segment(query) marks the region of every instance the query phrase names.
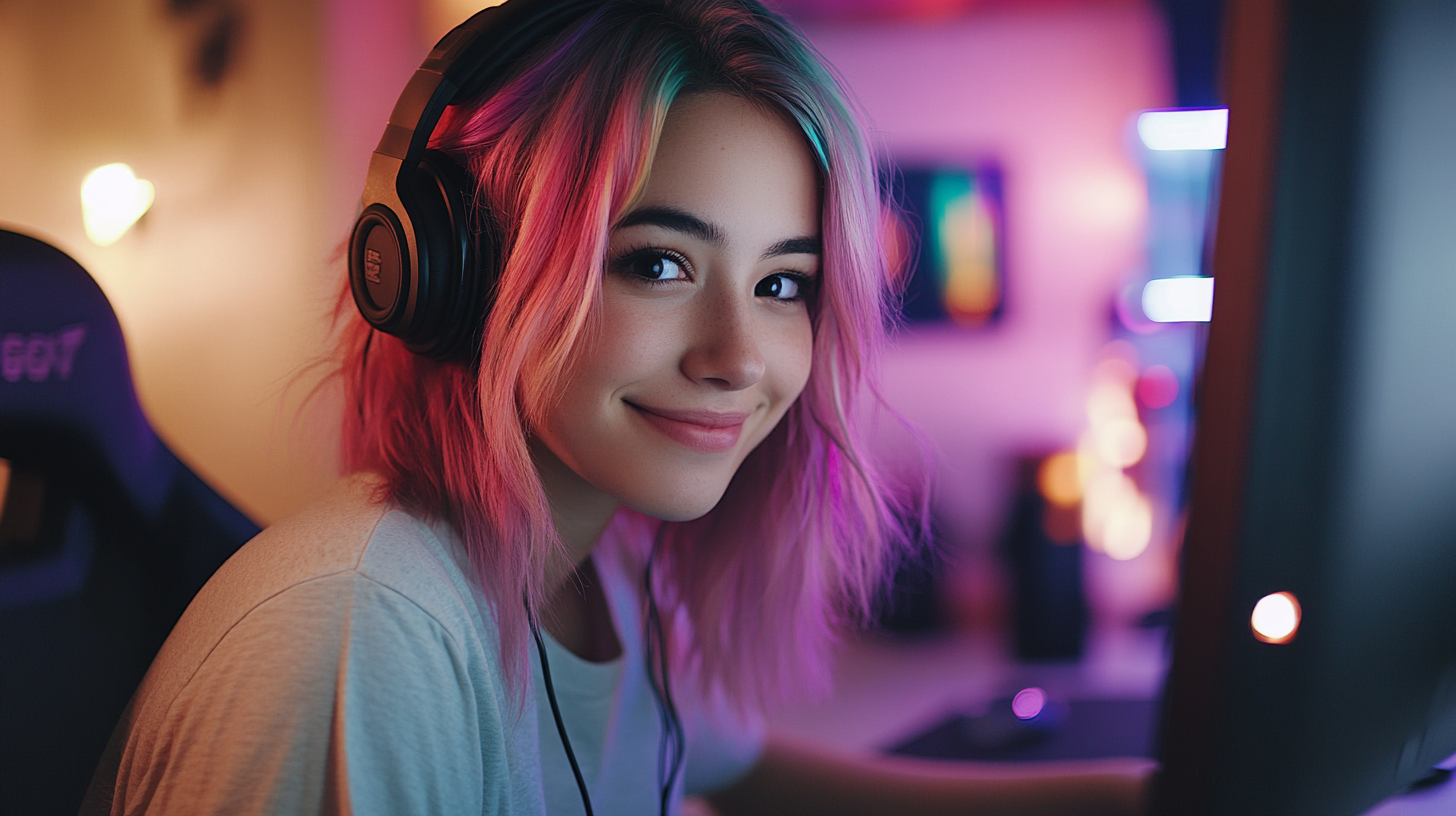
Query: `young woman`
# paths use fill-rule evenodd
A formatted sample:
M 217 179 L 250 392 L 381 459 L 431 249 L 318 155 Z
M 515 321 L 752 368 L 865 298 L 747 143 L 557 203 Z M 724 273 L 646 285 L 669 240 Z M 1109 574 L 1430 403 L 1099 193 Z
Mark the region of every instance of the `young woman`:
M 724 813 L 1136 812 L 1144 769 L 1137 764 L 1097 763 L 1015 772 L 842 757 L 764 737 L 754 712 L 786 692 L 822 687 L 834 631 L 866 611 L 907 515 L 859 439 L 883 324 L 886 280 L 875 177 L 860 129 L 835 80 L 796 34 L 751 0 L 609 0 L 516 63 L 488 95 L 449 108 L 430 142 L 469 171 L 474 229 L 499 245 L 491 302 L 465 355 L 436 361 L 350 317 L 341 344 L 347 486 L 328 500 L 271 528 L 237 553 L 198 596 L 154 663 L 93 782 L 87 812 L 675 813 L 685 793 L 709 795 Z

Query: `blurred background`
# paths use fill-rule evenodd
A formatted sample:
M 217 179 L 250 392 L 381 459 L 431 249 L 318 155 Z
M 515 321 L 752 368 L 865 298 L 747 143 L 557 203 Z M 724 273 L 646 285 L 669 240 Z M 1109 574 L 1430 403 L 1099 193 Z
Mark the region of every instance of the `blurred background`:
M 868 748 L 893 745 L 956 706 L 1012 693 L 1033 682 L 1060 696 L 1155 697 L 1164 666 L 1163 641 L 1174 600 L 1193 390 L 1211 291 L 1205 260 L 1223 136 L 1217 110 L 1174 120 L 1139 115 L 1161 109 L 1217 109 L 1218 1 L 1210 0 L 774 0 L 842 74 L 868 116 L 886 180 L 903 214 L 898 230 L 916 261 L 883 379 L 886 398 L 929 441 L 935 468 L 933 555 L 903 568 L 878 630 L 848 647 L 835 700 L 777 715 L 781 727 Z M 437 37 L 486 3 L 474 0 L 0 0 L 0 223 L 60 246 L 95 276 L 119 314 L 143 408 L 169 447 L 255 521 L 264 525 L 310 503 L 337 479 L 328 395 L 302 411 L 324 371 L 319 364 L 343 279 L 340 257 L 370 155 L 399 90 Z M 83 206 L 83 181 L 113 162 L 129 166 L 99 175 L 139 210 L 108 226 L 96 186 Z M 914 446 L 890 426 L 879 440 L 888 457 Z

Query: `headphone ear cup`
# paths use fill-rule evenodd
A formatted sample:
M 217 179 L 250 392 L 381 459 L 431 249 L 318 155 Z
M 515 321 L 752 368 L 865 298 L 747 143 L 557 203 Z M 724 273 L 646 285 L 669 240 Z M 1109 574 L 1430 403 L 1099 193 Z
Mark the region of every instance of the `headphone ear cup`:
M 405 227 L 392 209 L 380 202 L 367 206 L 356 221 L 349 245 L 349 280 L 355 302 L 361 314 L 374 329 L 399 336 L 410 321 L 410 295 L 413 267 L 405 236 Z
M 478 340 L 484 310 L 483 297 L 486 288 L 481 280 L 482 265 L 478 263 L 468 203 L 476 186 L 472 177 L 445 153 L 429 149 L 411 177 L 410 215 L 415 228 L 419 259 L 418 300 L 412 325 L 401 336 L 411 350 L 440 360 L 476 354 L 477 350 L 468 347 L 472 339 Z

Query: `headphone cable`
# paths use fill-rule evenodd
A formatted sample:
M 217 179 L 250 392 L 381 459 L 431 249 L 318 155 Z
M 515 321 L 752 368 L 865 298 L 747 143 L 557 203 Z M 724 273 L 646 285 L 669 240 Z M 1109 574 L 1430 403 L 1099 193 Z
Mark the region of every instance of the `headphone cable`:
M 587 787 L 567 734 L 553 686 L 545 644 L 534 617 L 530 617 L 530 626 L 540 658 L 543 679 L 552 712 L 561 741 L 579 789 L 586 816 L 594 816 Z
M 659 741 L 658 770 L 660 789 L 660 815 L 667 816 L 671 793 L 674 788 L 685 757 L 685 735 L 683 726 L 672 697 L 669 676 L 669 658 L 659 612 L 652 589 L 652 562 L 658 548 L 655 543 L 644 573 L 644 582 L 647 599 L 646 644 L 647 667 L 662 728 Z M 543 680 L 559 736 L 578 787 L 586 816 L 594 816 L 587 787 L 567 734 L 552 680 L 546 647 L 535 617 L 530 615 L 529 624 L 539 654 Z
M 646 653 L 648 673 L 657 705 L 662 728 L 659 744 L 658 769 L 660 791 L 660 815 L 667 816 L 670 798 L 683 763 L 685 751 L 685 736 L 683 727 L 672 696 L 669 678 L 669 656 L 665 637 L 652 586 L 652 565 L 662 538 L 660 533 L 648 558 L 644 575 L 644 589 L 647 601 L 646 640 Z

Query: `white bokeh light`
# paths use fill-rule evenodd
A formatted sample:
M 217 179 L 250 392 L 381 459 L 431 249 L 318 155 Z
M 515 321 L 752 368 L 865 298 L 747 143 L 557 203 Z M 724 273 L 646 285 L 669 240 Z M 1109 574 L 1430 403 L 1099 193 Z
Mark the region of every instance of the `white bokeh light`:
M 1228 108 L 1211 109 L 1150 111 L 1140 114 L 1137 121 L 1138 134 L 1144 145 L 1150 149 L 1159 151 L 1180 150 L 1221 150 L 1226 148 L 1228 121 Z
M 1180 276 L 1150 280 L 1144 287 L 1142 297 L 1142 308 L 1149 320 L 1160 323 L 1177 322 L 1207 322 L 1211 320 L 1214 292 L 1214 278 L 1198 276 Z
M 99 246 L 109 246 L 121 238 L 139 218 L 148 211 L 154 201 L 155 189 L 150 181 L 137 178 L 129 164 L 113 163 L 95 169 L 86 176 L 81 188 L 83 222 L 86 232 L 91 241 Z
M 1257 639 L 1267 643 L 1278 644 L 1286 643 L 1292 640 L 1298 629 L 1301 621 L 1301 611 L 1299 603 L 1293 594 L 1288 592 L 1278 592 L 1267 595 L 1259 600 L 1253 610 L 1251 617 L 1251 627 Z

